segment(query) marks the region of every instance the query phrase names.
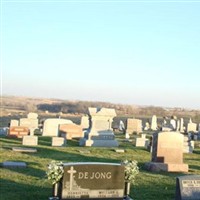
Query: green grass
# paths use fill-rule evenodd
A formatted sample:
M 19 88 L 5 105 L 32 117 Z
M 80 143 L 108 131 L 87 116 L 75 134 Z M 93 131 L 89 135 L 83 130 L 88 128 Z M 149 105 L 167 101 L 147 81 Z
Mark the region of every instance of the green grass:
M 37 148 L 38 153 L 21 153 L 12 151 L 12 147 L 21 147 L 21 139 L 11 139 L 3 137 L 0 138 L 1 152 L 0 162 L 9 161 L 22 161 L 27 163 L 28 167 L 23 169 L 11 168 L 8 169 L 4 168 L 0 168 L 0 174 L 1 178 L 0 185 L 0 200 L 19 200 L 23 199 L 32 200 L 46 200 L 52 193 L 52 187 L 45 175 L 48 163 L 52 160 L 58 160 L 64 162 L 111 162 L 120 163 L 123 159 L 137 160 L 140 168 L 140 172 L 136 179 L 136 185 L 132 186 L 130 196 L 136 200 L 172 200 L 175 196 L 175 191 L 176 177 L 185 174 L 181 173 L 169 173 L 165 172 L 159 173 L 154 173 L 144 170 L 144 163 L 150 161 L 151 155 L 148 151 L 143 148 L 137 148 L 132 144 L 122 140 L 123 136 L 118 133 L 117 138 L 120 144 L 119 148 L 126 149 L 125 153 L 115 153 L 114 148 L 92 147 L 79 147 L 77 140 L 68 141 L 66 147 L 51 147 L 51 138 L 47 137 L 39 137 L 39 145 L 33 148 Z M 186 174 L 200 174 L 200 148 L 198 142 L 198 148 L 196 148 L 193 154 L 184 154 L 184 163 L 189 164 L 189 172 Z M 90 152 L 83 152 L 88 151 Z

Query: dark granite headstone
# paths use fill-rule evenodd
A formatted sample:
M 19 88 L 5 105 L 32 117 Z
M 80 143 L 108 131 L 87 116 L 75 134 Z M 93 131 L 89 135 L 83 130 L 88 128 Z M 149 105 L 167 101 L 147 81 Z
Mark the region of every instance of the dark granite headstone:
M 95 163 L 89 162 L 91 163 L 70 163 L 64 164 L 64 174 L 62 184 L 61 199 L 105 199 L 119 200 L 119 199 L 123 200 L 124 194 L 124 185 L 125 187 L 124 178 L 124 166 L 119 164 L 111 163 Z
M 200 200 L 200 175 L 188 175 L 186 176 L 181 176 L 176 178 L 176 196 L 175 200 Z

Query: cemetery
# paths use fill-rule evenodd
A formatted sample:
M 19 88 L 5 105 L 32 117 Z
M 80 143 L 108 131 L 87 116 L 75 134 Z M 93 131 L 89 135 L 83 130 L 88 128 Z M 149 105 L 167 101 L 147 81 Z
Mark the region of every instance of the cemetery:
M 48 118 L 44 120 L 43 125 L 39 128 L 39 116 L 35 113 L 29 113 L 26 118 L 18 120 L 12 119 L 6 133 L 1 135 L 0 139 L 1 151 L 1 174 L 1 199 L 11 200 L 14 199 L 81 199 L 93 199 L 150 200 L 160 199 L 165 200 L 200 200 L 200 151 L 199 124 L 194 123 L 190 118 L 186 124 L 181 117 L 181 119 L 174 117 L 163 119 L 162 123 L 158 124 L 157 115 L 152 115 L 148 122 L 132 117 L 118 121 L 118 128 L 113 128 L 115 121 L 116 114 L 115 109 L 88 107 L 88 116 L 83 116 L 79 125 L 70 119 L 58 118 Z

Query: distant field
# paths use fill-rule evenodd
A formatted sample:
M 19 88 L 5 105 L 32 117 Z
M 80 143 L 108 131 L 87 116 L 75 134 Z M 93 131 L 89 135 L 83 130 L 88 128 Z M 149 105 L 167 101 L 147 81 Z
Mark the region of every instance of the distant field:
M 19 200 L 23 199 L 34 200 L 38 199 L 43 200 L 48 199 L 52 192 L 52 188 L 45 175 L 48 163 L 52 160 L 56 160 L 66 162 L 109 162 L 120 163 L 123 159 L 136 160 L 139 162 L 140 172 L 136 179 L 136 185 L 132 186 L 130 196 L 136 200 L 172 200 L 175 196 L 175 180 L 177 176 L 185 175 L 182 173 L 152 173 L 144 169 L 144 163 L 150 161 L 151 155 L 148 151 L 143 148 L 137 148 L 131 143 L 123 142 L 124 135 L 120 134 L 116 134 L 118 140 L 121 148 L 125 149 L 126 153 L 116 153 L 113 148 L 87 147 L 79 147 L 77 140 L 68 141 L 67 147 L 51 147 L 51 137 L 39 137 L 39 145 L 35 147 L 39 151 L 36 153 L 22 153 L 14 152 L 10 149 L 13 147 L 21 147 L 21 139 L 10 139 L 3 137 L 0 138 L 0 149 L 1 153 L 0 162 L 9 161 L 22 161 L 27 163 L 28 167 L 25 169 L 11 169 L 0 168 L 0 174 L 1 178 L 0 183 L 1 200 Z M 200 174 L 200 148 L 199 143 L 195 142 L 196 148 L 193 154 L 184 154 L 184 163 L 189 164 L 190 171 L 186 174 Z M 87 150 L 91 153 L 80 153 L 79 150 Z M 133 143 L 136 137 L 132 136 Z

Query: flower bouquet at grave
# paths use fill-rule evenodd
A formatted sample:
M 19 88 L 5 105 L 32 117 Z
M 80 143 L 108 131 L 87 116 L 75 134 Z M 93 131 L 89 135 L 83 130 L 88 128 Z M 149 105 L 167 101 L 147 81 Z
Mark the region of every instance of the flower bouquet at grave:
M 134 160 L 132 161 L 125 160 L 124 162 L 123 160 L 121 164 L 125 166 L 125 195 L 128 195 L 130 191 L 130 185 L 135 183 L 135 178 L 136 176 L 139 172 L 138 162 Z
M 63 176 L 64 172 L 63 165 L 63 163 L 59 161 L 51 161 L 49 165 L 48 164 L 48 169 L 46 173 L 48 178 L 52 183 L 54 185 L 56 183 L 58 183 Z
M 48 169 L 46 173 L 46 174 L 48 178 L 48 180 L 50 180 L 53 186 L 53 196 L 56 197 L 58 196 L 58 188 L 59 190 L 58 185 L 59 182 L 62 178 L 64 173 L 63 164 L 62 162 L 58 161 L 51 161 L 49 165 L 48 164 Z M 54 199 L 59 199 L 57 198 L 51 198 Z

